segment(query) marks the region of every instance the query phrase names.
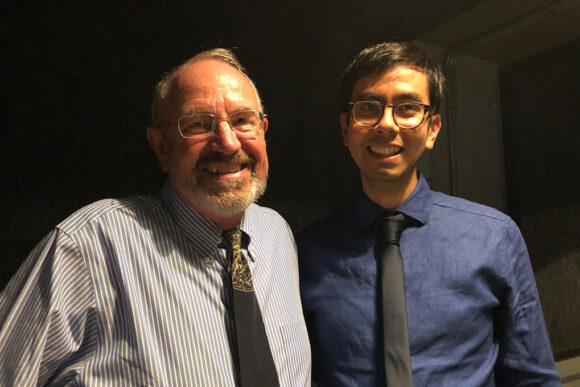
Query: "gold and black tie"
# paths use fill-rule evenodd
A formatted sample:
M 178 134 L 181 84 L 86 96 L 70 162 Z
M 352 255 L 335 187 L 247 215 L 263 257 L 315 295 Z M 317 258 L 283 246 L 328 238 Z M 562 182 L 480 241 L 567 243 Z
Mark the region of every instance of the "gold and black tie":
M 248 263 L 241 250 L 241 242 L 242 232 L 238 227 L 223 232 L 223 238 L 227 244 L 231 261 L 231 277 L 234 317 L 239 367 L 239 379 L 242 387 L 265 386 L 279 386 L 278 378 L 262 317 L 253 286 L 252 275 Z

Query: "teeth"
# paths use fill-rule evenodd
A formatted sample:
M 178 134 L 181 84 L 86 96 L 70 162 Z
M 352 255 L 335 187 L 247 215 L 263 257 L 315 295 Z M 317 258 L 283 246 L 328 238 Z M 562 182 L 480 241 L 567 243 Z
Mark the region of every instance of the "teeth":
M 218 167 L 212 166 L 214 167 L 209 167 L 205 168 L 211 173 L 221 174 L 238 172 L 241 168 L 241 166 L 216 166 Z
M 370 149 L 373 152 L 386 157 L 391 156 L 398 153 L 401 149 L 400 147 L 392 146 L 371 146 Z

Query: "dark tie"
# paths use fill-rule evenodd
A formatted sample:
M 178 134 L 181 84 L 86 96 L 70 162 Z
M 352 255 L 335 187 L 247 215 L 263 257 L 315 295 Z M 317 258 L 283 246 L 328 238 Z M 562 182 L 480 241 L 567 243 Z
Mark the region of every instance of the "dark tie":
M 392 215 L 385 213 L 377 218 L 378 226 L 378 261 L 381 283 L 382 308 L 384 357 L 387 386 L 392 387 L 401 387 L 412 386 L 411 358 L 409 344 L 403 266 L 399 246 L 399 240 L 406 223 L 405 216 L 399 212 Z
M 239 378 L 242 387 L 267 386 L 279 386 L 278 378 L 259 307 L 253 287 L 252 275 L 246 259 L 241 252 L 241 240 L 242 232 L 238 227 L 223 232 L 223 237 L 226 242 L 231 253 L 231 278 L 233 298 L 233 305 L 239 367 Z

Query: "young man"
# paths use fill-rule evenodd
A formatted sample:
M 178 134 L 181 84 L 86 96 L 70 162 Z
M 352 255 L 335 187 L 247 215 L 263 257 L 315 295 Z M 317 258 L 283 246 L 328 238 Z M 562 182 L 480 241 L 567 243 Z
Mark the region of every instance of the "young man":
M 346 69 L 341 80 L 342 108 L 340 123 L 344 143 L 360 171 L 363 192 L 352 206 L 308 228 L 298 238 L 302 298 L 313 350 L 313 379 L 320 386 L 474 386 L 559 385 L 531 266 L 522 236 L 513 221 L 502 213 L 487 207 L 432 191 L 417 169 L 417 162 L 423 152 L 433 148 L 441 126 L 440 107 L 444 77 L 421 50 L 408 43 L 383 43 L 363 50 Z M 378 236 L 379 220 L 385 216 L 400 217 L 405 224 L 396 249 L 400 274 L 386 266 Z M 392 302 L 397 292 L 390 286 L 399 282 L 402 301 Z M 403 306 L 392 311 L 392 305 Z
M 310 381 L 310 352 L 299 297 L 296 251 L 288 225 L 275 211 L 252 204 L 264 191 L 269 167 L 264 136 L 268 126 L 256 88 L 230 50 L 214 49 L 197 55 L 165 76 L 157 85 L 153 105 L 153 123 L 146 135 L 168 178 L 160 197 L 134 197 L 122 200 L 104 200 L 85 207 L 57 226 L 36 248 L 0 296 L 0 386 L 57 385 L 174 386 L 250 386 L 262 383 L 285 386 L 307 385 Z

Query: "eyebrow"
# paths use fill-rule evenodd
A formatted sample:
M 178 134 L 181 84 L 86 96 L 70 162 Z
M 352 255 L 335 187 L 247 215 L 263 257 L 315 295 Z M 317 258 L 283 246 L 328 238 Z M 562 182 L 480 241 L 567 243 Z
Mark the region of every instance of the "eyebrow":
M 204 109 L 200 110 L 189 109 L 181 112 L 182 115 L 201 114 L 213 114 L 208 110 Z
M 182 115 L 201 114 L 211 114 L 215 116 L 216 114 L 213 112 L 209 110 L 205 109 L 201 109 L 199 110 L 187 110 L 182 112 Z M 259 110 L 248 106 L 249 107 L 241 107 L 228 112 L 228 115 L 242 111 L 254 110 L 260 113 L 260 111 Z

